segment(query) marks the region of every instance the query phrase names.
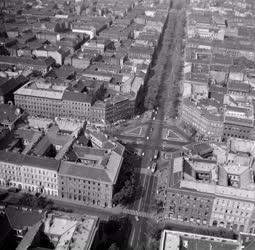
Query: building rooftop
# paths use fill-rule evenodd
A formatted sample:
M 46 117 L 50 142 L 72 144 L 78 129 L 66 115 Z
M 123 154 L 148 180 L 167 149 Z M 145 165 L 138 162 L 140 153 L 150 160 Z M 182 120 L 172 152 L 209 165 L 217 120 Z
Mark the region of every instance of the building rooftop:
M 241 244 L 239 241 L 230 239 L 216 237 L 204 235 L 181 232 L 168 230 L 164 230 L 161 235 L 160 248 L 160 250 L 209 250 L 213 249 L 222 250 L 239 250 L 241 246 Z
M 4 56 L 0 56 L 0 64 L 11 64 L 15 65 L 19 64 L 28 65 L 34 65 L 47 67 L 51 66 L 54 62 L 54 59 L 50 57 L 45 59 L 35 59 L 23 57 L 18 57 Z
M 13 78 L 6 81 L 6 78 L 2 78 L 0 82 L 0 94 L 1 96 L 5 96 L 5 95 L 9 94 L 14 91 L 18 88 L 22 86 L 27 80 L 26 78 L 22 76 L 22 77 Z
M 249 166 L 244 166 L 231 164 L 227 163 L 225 166 L 224 164 L 224 168 L 228 174 L 239 175 L 248 170 L 249 170 Z
M 78 178 L 82 178 L 100 181 L 102 182 L 115 183 L 117 179 L 122 163 L 123 159 L 120 155 L 113 151 L 107 158 L 104 158 L 108 160 L 105 163 L 104 159 L 103 159 L 95 164 L 90 163 L 90 164 L 81 163 L 77 163 L 68 161 L 62 161 L 60 167 L 59 171 L 60 175 L 68 176 L 72 176 Z
M 11 226 L 14 229 L 20 230 L 25 228 L 27 227 L 31 227 L 38 222 L 43 218 L 43 213 L 41 213 L 35 210 L 32 210 L 25 208 L 24 209 L 16 207 L 8 206 L 5 210 L 7 216 Z
M 255 146 L 254 141 L 251 141 L 238 138 L 231 138 L 229 142 L 229 147 L 231 151 L 231 152 L 236 153 L 240 152 L 241 153 L 251 154 L 254 158 L 255 156 Z
M 48 241 L 54 245 L 54 249 L 59 250 L 87 250 L 91 249 L 98 226 L 99 219 L 95 216 L 83 215 L 72 214 L 72 215 L 59 212 L 52 213 L 48 213 L 40 222 L 34 224 L 34 226 L 30 228 L 22 240 L 17 249 L 23 250 L 24 249 L 47 249 L 43 246 L 37 246 L 38 242 L 35 237 L 39 238 L 39 241 L 42 240 L 41 235 L 45 235 L 48 237 Z M 42 242 L 43 245 L 46 242 Z M 43 232 L 43 234 L 40 233 Z
M 55 84 L 53 81 L 46 81 L 43 79 L 37 78 L 30 81 L 23 86 L 17 90 L 16 89 L 15 94 L 22 95 L 41 97 L 52 99 L 62 99 L 64 91 L 68 86 L 68 85 L 63 83 L 63 81 L 61 81 L 60 85 Z M 56 82 L 57 84 L 57 79 Z
M 248 84 L 236 81 L 230 81 L 228 84 L 228 91 L 237 91 L 249 93 L 250 91 L 250 85 Z
M 21 117 L 22 115 L 22 113 L 20 109 L 15 106 L 11 106 L 7 104 L 1 104 L 0 107 L 0 124 L 7 125 L 11 124 Z
M 203 171 L 207 172 L 211 171 L 216 168 L 217 168 L 217 163 L 216 161 L 200 159 L 192 158 L 188 160 L 188 161 L 194 169 L 194 170 L 199 171 Z
M 58 171 L 60 161 L 51 158 L 41 157 L 37 157 L 28 155 L 24 155 L 17 153 L 4 151 L 0 151 L 0 157 L 1 161 L 15 164 L 19 165 L 28 166 L 39 168 L 42 168 L 53 171 Z

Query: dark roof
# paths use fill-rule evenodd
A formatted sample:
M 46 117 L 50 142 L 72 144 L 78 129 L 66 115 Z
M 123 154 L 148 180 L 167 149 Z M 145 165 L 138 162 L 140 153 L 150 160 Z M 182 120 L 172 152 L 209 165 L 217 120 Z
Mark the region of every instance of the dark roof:
M 29 210 L 25 211 L 26 210 L 19 209 L 15 207 L 8 206 L 5 211 L 11 226 L 14 229 L 22 229 L 25 227 L 31 227 L 41 220 L 43 217 L 43 213 L 39 213 L 39 212 L 34 210 L 30 211 Z
M 1 84 L 0 82 L 0 95 L 4 96 L 9 94 L 13 92 L 23 85 L 26 81 L 22 80 L 22 78 L 15 79 L 13 78 L 7 81 L 3 81 Z
M 228 90 L 239 91 L 249 93 L 250 89 L 250 85 L 245 83 L 233 81 L 230 81 L 228 84 Z
M 18 118 L 20 117 L 21 113 L 22 112 L 19 112 L 16 106 L 11 106 L 7 104 L 0 104 L 0 123 L 4 124 L 8 124 L 13 122 Z
M 49 248 L 45 249 L 47 248 L 39 247 L 35 247 L 35 248 L 31 246 L 33 242 L 33 241 L 36 236 L 42 225 L 42 223 L 43 222 L 39 221 L 34 225 L 32 226 L 24 236 L 16 249 L 17 250 L 22 250 L 26 249 L 35 250 L 49 250 Z
M 60 161 L 52 158 L 35 157 L 33 156 L 25 155 L 23 159 L 23 164 L 27 166 L 42 168 L 53 171 L 58 171 L 60 163 Z
M 48 137 L 46 136 L 44 136 L 33 149 L 32 151 L 35 155 L 39 156 L 43 156 L 44 154 L 51 145 L 51 143 Z
M 209 89 L 210 92 L 215 92 L 225 94 L 227 93 L 227 91 L 226 87 L 221 86 L 217 85 L 211 85 Z
M 0 151 L 0 159 L 3 161 L 15 164 L 22 164 L 26 166 L 28 166 L 42 168 L 54 171 L 58 171 L 59 166 L 61 161 L 51 158 L 36 157 L 28 155 L 24 155 L 17 153 L 4 151 Z
M 194 150 L 200 155 L 202 155 L 213 152 L 213 150 L 210 146 L 210 145 L 206 143 L 202 143 L 200 144 L 194 145 Z
M 255 248 L 255 240 L 254 240 L 248 244 L 244 249 L 245 250 L 254 250 Z
M 5 215 L 7 214 L 2 214 L 4 215 L 0 215 L 0 243 L 1 243 L 5 240 L 9 233 L 12 229 L 9 221 L 7 216 Z
M 87 167 L 82 164 L 75 163 L 64 161 L 62 161 L 59 171 L 59 175 L 68 176 L 72 176 L 78 178 L 83 178 L 100 181 L 105 182 L 111 182 L 111 180 L 106 172 L 103 168 L 89 167 Z
M 41 59 L 34 59 L 27 57 L 18 57 L 4 56 L 0 56 L 0 63 L 3 64 L 3 63 L 7 64 L 18 65 L 16 64 L 34 65 L 46 66 L 47 67 L 52 65 L 56 61 L 51 57 L 49 57 Z
M 22 160 L 23 156 L 23 155 L 11 152 L 1 151 L 0 152 L 0 160 L 3 161 L 14 164 L 20 164 Z
M 253 120 L 249 119 L 244 119 L 236 117 L 231 117 L 225 116 L 224 123 L 225 124 L 233 124 L 237 125 L 251 127 L 252 129 L 253 125 Z
M 80 93 L 69 91 L 65 91 L 63 95 L 63 100 L 67 100 L 74 101 L 78 102 L 91 103 L 92 99 L 91 97 L 86 94 L 82 93 Z

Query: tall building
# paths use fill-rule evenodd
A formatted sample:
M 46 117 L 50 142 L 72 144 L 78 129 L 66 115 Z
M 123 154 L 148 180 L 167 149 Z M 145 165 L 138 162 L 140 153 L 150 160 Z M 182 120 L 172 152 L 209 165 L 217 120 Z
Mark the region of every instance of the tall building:
M 254 108 L 250 97 L 241 96 L 233 95 L 225 95 L 224 100 L 224 126 L 223 137 L 226 141 L 227 138 L 234 137 L 245 139 L 249 139 L 250 138 L 250 134 L 252 130 L 254 127 Z
M 219 109 L 220 104 L 216 102 L 211 103 L 207 100 L 201 100 L 197 103 L 193 102 L 187 97 L 183 102 L 181 109 L 181 119 L 186 123 L 193 127 L 197 130 L 198 134 L 202 135 L 206 138 L 217 141 L 221 141 L 222 136 L 223 132 L 223 117 L 222 113 Z
M 16 105 L 26 110 L 31 115 L 49 118 L 62 117 L 85 120 L 89 120 L 91 113 L 91 106 L 95 100 L 100 96 L 103 90 L 103 85 L 99 83 L 88 81 L 81 81 L 73 82 L 66 80 L 60 82 L 52 79 L 48 80 L 35 78 L 19 89 L 14 93 L 14 97 Z
M 58 196 L 58 172 L 60 161 L 53 159 L 48 158 L 36 157 L 28 155 L 24 155 L 12 152 L 0 151 L 0 185 L 6 187 L 13 187 L 23 189 L 28 192 L 41 193 L 48 195 L 54 196 Z
M 80 204 L 100 206 L 103 207 L 112 207 L 112 198 L 114 193 L 114 189 L 123 160 L 123 147 L 118 144 L 112 144 L 113 148 L 112 150 L 108 150 L 105 148 L 99 149 L 95 149 L 76 145 L 72 147 L 72 151 L 68 152 L 69 157 L 67 162 L 62 160 L 59 171 L 59 194 L 62 199 Z

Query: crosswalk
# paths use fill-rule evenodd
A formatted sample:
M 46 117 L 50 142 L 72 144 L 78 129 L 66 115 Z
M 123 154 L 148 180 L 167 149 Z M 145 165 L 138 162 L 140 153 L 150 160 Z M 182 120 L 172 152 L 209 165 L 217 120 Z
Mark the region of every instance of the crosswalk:
M 128 214 L 135 216 L 143 217 L 144 218 L 155 219 L 154 215 L 151 213 L 149 213 L 141 211 L 134 210 L 125 208 L 122 211 L 123 213 Z

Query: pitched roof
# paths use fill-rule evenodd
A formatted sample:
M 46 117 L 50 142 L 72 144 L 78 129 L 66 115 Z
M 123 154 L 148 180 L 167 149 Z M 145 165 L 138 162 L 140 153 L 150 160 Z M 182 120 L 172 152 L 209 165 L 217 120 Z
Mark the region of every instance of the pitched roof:
M 43 213 L 39 213 L 39 212 L 34 210 L 30 211 L 29 210 L 27 211 L 14 207 L 8 206 L 5 211 L 10 223 L 11 227 L 14 229 L 22 229 L 25 227 L 31 227 L 41 220 L 43 217 Z
M 11 226 L 7 216 L 5 215 L 7 214 L 2 214 L 4 215 L 0 215 L 0 226 L 1 224 L 0 231 L 0 242 L 2 243 L 6 238 L 11 230 Z
M 59 173 L 61 175 L 68 176 L 72 176 L 78 178 L 83 178 L 100 181 L 105 182 L 111 182 L 111 180 L 104 169 L 100 168 L 87 167 L 82 164 L 69 162 L 63 160 L 60 166 Z
M 55 159 L 50 158 L 36 157 L 28 155 L 23 155 L 18 153 L 3 151 L 1 149 L 0 154 L 0 160 L 6 162 L 19 165 L 22 165 L 34 167 L 47 169 L 53 171 L 58 171 L 60 161 Z
M 68 100 L 78 102 L 91 103 L 92 99 L 89 95 L 83 93 L 79 93 L 70 91 L 65 91 L 63 95 L 63 100 Z
M 22 86 L 25 82 L 26 81 L 24 81 L 20 78 L 16 80 L 17 79 L 12 78 L 7 81 L 2 81 L 4 82 L 0 83 L 0 95 L 4 96 L 8 94 L 9 94 L 14 91 L 18 88 Z

